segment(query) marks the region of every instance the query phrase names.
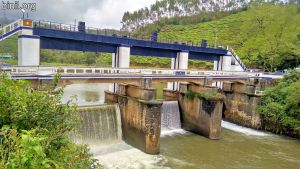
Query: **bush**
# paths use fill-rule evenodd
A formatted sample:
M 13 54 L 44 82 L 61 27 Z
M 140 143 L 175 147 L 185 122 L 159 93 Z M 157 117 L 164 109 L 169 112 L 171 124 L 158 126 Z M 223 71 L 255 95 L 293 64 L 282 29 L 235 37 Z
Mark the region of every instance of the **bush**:
M 0 132 L 0 168 L 32 168 L 36 169 L 43 168 L 89 168 L 91 163 L 91 156 L 88 152 L 88 147 L 81 145 L 77 145 L 71 142 L 67 135 L 80 121 L 76 106 L 70 102 L 63 104 L 61 102 L 62 90 L 55 91 L 51 89 L 45 92 L 33 90 L 27 82 L 12 80 L 5 76 L 0 76 Z
M 295 135 L 300 135 L 300 72 L 293 71 L 284 77 L 277 85 L 266 90 L 262 98 L 262 104 L 258 109 L 262 114 L 266 124 L 265 128 L 273 131 L 277 133 L 285 133 Z

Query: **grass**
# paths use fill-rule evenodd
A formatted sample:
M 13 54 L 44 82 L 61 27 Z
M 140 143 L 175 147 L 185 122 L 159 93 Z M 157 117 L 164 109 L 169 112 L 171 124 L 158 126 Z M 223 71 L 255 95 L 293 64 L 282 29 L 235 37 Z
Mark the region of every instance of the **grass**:
M 207 100 L 224 100 L 224 96 L 222 94 L 218 93 L 212 93 L 214 94 L 206 93 L 198 93 L 190 91 L 189 91 L 186 93 L 184 94 L 186 95 L 188 99 L 193 100 L 191 99 L 197 98 Z
M 163 89 L 166 88 L 167 88 L 167 83 L 154 83 L 152 86 L 152 87 L 157 89 L 157 92 L 156 99 L 163 99 Z

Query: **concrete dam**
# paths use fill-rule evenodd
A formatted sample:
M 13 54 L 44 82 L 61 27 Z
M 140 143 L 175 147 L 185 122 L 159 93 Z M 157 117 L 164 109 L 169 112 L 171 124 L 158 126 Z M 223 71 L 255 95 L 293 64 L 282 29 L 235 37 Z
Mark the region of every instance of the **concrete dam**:
M 253 128 L 259 128 L 259 116 L 255 114 L 255 108 L 259 102 L 260 95 L 255 93 L 255 89 L 262 89 L 271 83 L 264 79 L 255 80 L 250 79 L 245 85 L 239 82 L 231 83 L 222 83 L 222 89 L 204 84 L 207 82 L 199 83 L 179 83 L 179 90 L 174 91 L 172 90 L 164 89 L 163 93 L 164 99 L 160 100 L 156 100 L 156 89 L 151 88 L 151 81 L 138 85 L 120 83 L 116 92 L 105 91 L 105 105 L 97 106 L 84 106 L 79 108 L 80 115 L 83 120 L 77 131 L 72 134 L 72 138 L 78 143 L 88 144 L 91 148 L 92 152 L 97 151 L 97 147 L 109 144 L 117 144 L 123 141 L 132 146 L 135 147 L 148 154 L 159 154 L 160 150 L 160 137 L 171 132 L 182 132 L 187 131 L 207 137 L 208 139 L 217 140 L 221 139 L 221 129 L 222 117 L 227 120 Z

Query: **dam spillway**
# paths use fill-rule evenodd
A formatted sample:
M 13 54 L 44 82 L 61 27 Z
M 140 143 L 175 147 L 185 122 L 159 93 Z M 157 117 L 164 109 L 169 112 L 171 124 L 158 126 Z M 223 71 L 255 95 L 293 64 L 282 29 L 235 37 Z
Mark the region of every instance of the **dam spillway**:
M 163 135 L 171 131 L 177 130 L 181 129 L 181 125 L 180 114 L 179 108 L 178 101 L 164 101 L 162 107 L 161 124 L 161 131 L 162 135 Z
M 80 116 L 82 119 L 82 123 L 78 126 L 76 131 L 72 135 L 73 140 L 77 143 L 86 144 L 90 146 L 94 146 L 101 145 L 117 143 L 122 140 L 122 133 L 121 124 L 120 111 L 118 105 L 105 105 L 101 106 L 93 106 L 81 107 L 78 109 Z

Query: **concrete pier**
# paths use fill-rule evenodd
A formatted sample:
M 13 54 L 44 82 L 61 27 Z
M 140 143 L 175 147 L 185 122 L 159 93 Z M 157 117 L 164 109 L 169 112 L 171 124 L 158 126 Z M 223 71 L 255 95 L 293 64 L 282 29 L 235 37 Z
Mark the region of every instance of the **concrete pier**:
M 149 154 L 158 154 L 160 150 L 160 139 L 161 117 L 161 110 L 162 102 L 154 100 L 156 95 L 156 89 L 151 88 L 147 88 L 133 85 L 125 84 L 118 84 L 118 89 L 117 93 L 113 93 L 108 91 L 105 92 L 105 103 L 115 103 L 119 104 L 121 115 L 123 137 L 126 142 L 131 145 Z
M 116 53 L 112 53 L 112 68 L 129 68 L 130 66 L 130 47 L 126 45 L 121 45 L 117 48 L 117 52 Z M 109 91 L 114 92 L 116 92 L 118 87 L 117 83 L 114 83 L 109 85 Z M 114 73 L 118 73 L 120 72 L 116 72 Z
M 224 110 L 224 119 L 247 127 L 258 129 L 262 127 L 262 123 L 260 115 L 256 109 L 261 101 L 261 96 L 260 91 L 263 91 L 266 87 L 271 85 L 271 81 L 263 79 L 250 79 L 245 83 L 224 83 L 223 88 L 224 93 L 226 97 L 225 102 L 224 100 L 225 105 Z
M 40 37 L 35 35 L 33 35 L 33 31 L 32 24 L 33 24 L 31 20 L 23 20 L 22 19 L 21 24 L 24 28 L 19 32 L 18 41 L 18 66 L 39 66 L 40 64 Z
M 220 139 L 223 102 L 224 97 L 216 92 L 218 92 L 217 88 L 207 87 L 198 84 L 190 83 L 181 83 L 180 86 L 179 103 L 181 111 L 182 125 L 183 129 L 194 132 L 201 135 L 208 137 L 210 139 Z M 209 96 L 207 98 L 204 96 Z
M 182 51 L 177 53 L 177 57 L 176 58 L 172 58 L 171 63 L 171 69 L 187 70 L 188 68 L 189 52 L 187 51 Z M 177 90 L 179 86 L 179 82 L 168 82 L 168 89 L 173 90 Z

